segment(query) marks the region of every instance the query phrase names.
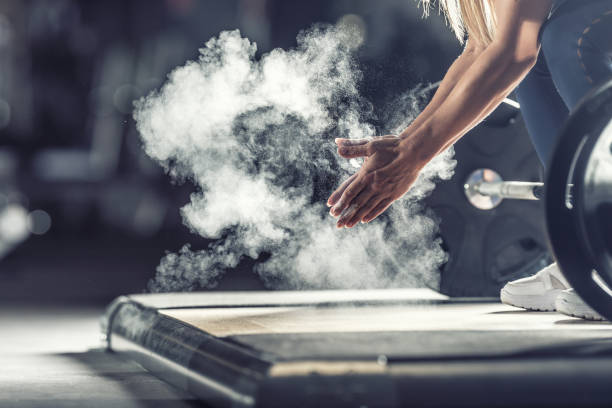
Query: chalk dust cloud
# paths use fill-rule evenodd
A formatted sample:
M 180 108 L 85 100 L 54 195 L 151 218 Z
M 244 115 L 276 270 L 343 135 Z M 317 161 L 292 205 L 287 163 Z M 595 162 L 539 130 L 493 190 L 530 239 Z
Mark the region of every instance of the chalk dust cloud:
M 436 217 L 419 202 L 433 190 L 436 180 L 451 178 L 455 164 L 451 150 L 443 153 L 426 167 L 413 189 L 376 221 L 350 229 L 337 229 L 325 203 L 328 196 L 341 181 L 356 171 L 357 161 L 350 162 L 337 156 L 334 137 L 361 138 L 375 136 L 372 105 L 358 94 L 358 85 L 361 75 L 352 54 L 362 40 L 349 23 L 332 26 L 316 26 L 299 34 L 296 49 L 277 49 L 256 59 L 256 46 L 237 31 L 225 31 L 205 44 L 198 59 L 175 69 L 162 88 L 137 102 L 134 116 L 147 154 L 178 180 L 191 180 L 198 187 L 181 211 L 185 225 L 195 233 L 213 240 L 208 248 L 193 249 L 188 245 L 162 259 L 149 288 L 152 292 L 181 291 L 212 287 L 244 257 L 257 259 L 255 271 L 268 287 L 279 289 L 413 287 L 427 286 L 436 288 L 440 282 L 438 268 L 447 260 L 439 238 Z M 390 132 L 400 130 L 416 116 L 423 95 L 418 88 L 389 105 L 385 126 Z

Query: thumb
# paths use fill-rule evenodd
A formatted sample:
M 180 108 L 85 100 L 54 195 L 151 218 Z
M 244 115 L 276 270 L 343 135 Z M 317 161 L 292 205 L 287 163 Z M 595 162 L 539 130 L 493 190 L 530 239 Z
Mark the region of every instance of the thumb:
M 368 141 L 367 143 L 358 145 L 340 145 L 338 148 L 338 152 L 342 157 L 350 159 L 350 158 L 365 157 L 371 155 L 371 142 Z
M 354 139 L 341 138 L 337 138 L 336 137 L 335 142 L 338 146 L 347 146 L 362 145 L 366 144 L 372 140 L 368 138 Z

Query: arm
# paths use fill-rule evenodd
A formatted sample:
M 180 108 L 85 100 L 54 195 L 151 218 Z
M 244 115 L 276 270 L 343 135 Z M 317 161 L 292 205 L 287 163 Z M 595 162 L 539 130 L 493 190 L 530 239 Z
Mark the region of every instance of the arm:
M 399 137 L 392 136 L 366 141 L 338 140 L 339 154 L 346 158 L 367 157 L 360 171 L 350 180 L 333 193 L 328 203 L 332 207 L 331 214 L 339 217 L 338 226 L 353 227 L 358 221 L 369 222 L 386 210 L 391 203 L 404 195 L 417 178 L 420 171 L 430 160 L 461 137 L 494 110 L 531 69 L 536 62 L 539 49 L 538 36 L 540 28 L 549 13 L 552 0 L 495 0 L 495 11 L 498 23 L 495 39 L 474 60 L 462 73 L 454 86 L 447 84 L 437 100 L 419 120 L 404 131 Z M 456 75 L 458 68 L 449 75 Z
M 415 130 L 425 123 L 435 112 L 442 103 L 448 96 L 454 88 L 459 79 L 461 78 L 482 52 L 485 47 L 473 41 L 468 41 L 462 53 L 453 63 L 448 70 L 431 100 L 422 112 L 418 116 L 402 133 L 403 137 L 407 137 Z
M 418 129 L 434 114 L 437 109 L 448 96 L 454 88 L 458 80 L 465 73 L 478 57 L 485 47 L 471 40 L 467 43 L 462 53 L 453 63 L 448 70 L 433 96 L 431 100 L 422 112 L 410 124 L 402 133 L 400 137 L 405 138 L 409 136 L 412 132 Z M 328 206 L 333 206 L 340 198 L 344 191 L 352 182 L 356 178 L 358 174 L 356 173 L 345 181 L 329 198 L 327 202 Z
M 494 110 L 524 77 L 535 64 L 539 50 L 538 37 L 539 29 L 546 18 L 550 9 L 551 0 L 496 0 L 495 9 L 499 23 L 494 41 L 483 51 L 460 79 L 452 90 L 436 111 L 420 124 L 419 129 L 408 129 L 399 136 L 405 138 L 411 135 L 420 140 L 414 141 L 423 149 L 422 154 L 427 161 L 453 143 L 475 126 Z

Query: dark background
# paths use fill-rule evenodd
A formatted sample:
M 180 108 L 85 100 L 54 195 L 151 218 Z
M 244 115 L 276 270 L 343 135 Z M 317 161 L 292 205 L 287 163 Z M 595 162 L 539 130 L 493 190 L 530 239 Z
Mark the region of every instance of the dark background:
M 143 292 L 165 250 L 177 251 L 186 241 L 200 247 L 204 241 L 182 225 L 178 210 L 187 200 L 194 186 L 172 184 L 161 168 L 145 156 L 131 116 L 132 101 L 160 86 L 171 69 L 197 56 L 197 49 L 222 30 L 238 28 L 258 44 L 260 52 L 295 46 L 296 33 L 316 22 L 334 23 L 347 14 L 358 15 L 366 27 L 366 40 L 357 57 L 364 73 L 361 90 L 376 106 L 420 83 L 438 82 L 461 48 L 436 11 L 425 21 L 416 0 L 112 0 L 96 1 L 54 0 L 5 0 L 0 3 L 0 299 L 17 300 L 106 302 L 119 294 Z M 262 287 L 245 262 L 237 271 L 226 274 L 218 289 L 253 289 Z M 446 225 L 447 233 L 460 228 Z

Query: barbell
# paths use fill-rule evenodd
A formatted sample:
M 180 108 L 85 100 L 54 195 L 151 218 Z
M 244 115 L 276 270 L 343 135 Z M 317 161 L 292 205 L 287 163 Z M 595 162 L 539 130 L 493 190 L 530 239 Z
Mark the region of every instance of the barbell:
M 543 200 L 549 246 L 564 275 L 584 301 L 608 320 L 612 320 L 612 243 L 612 80 L 591 91 L 572 112 L 562 129 L 557 141 L 552 158 L 548 164 L 545 183 L 517 181 L 504 181 L 496 171 L 491 169 L 478 169 L 473 171 L 464 183 L 464 192 L 468 201 L 477 208 L 483 210 L 492 210 L 506 199 L 533 200 Z

